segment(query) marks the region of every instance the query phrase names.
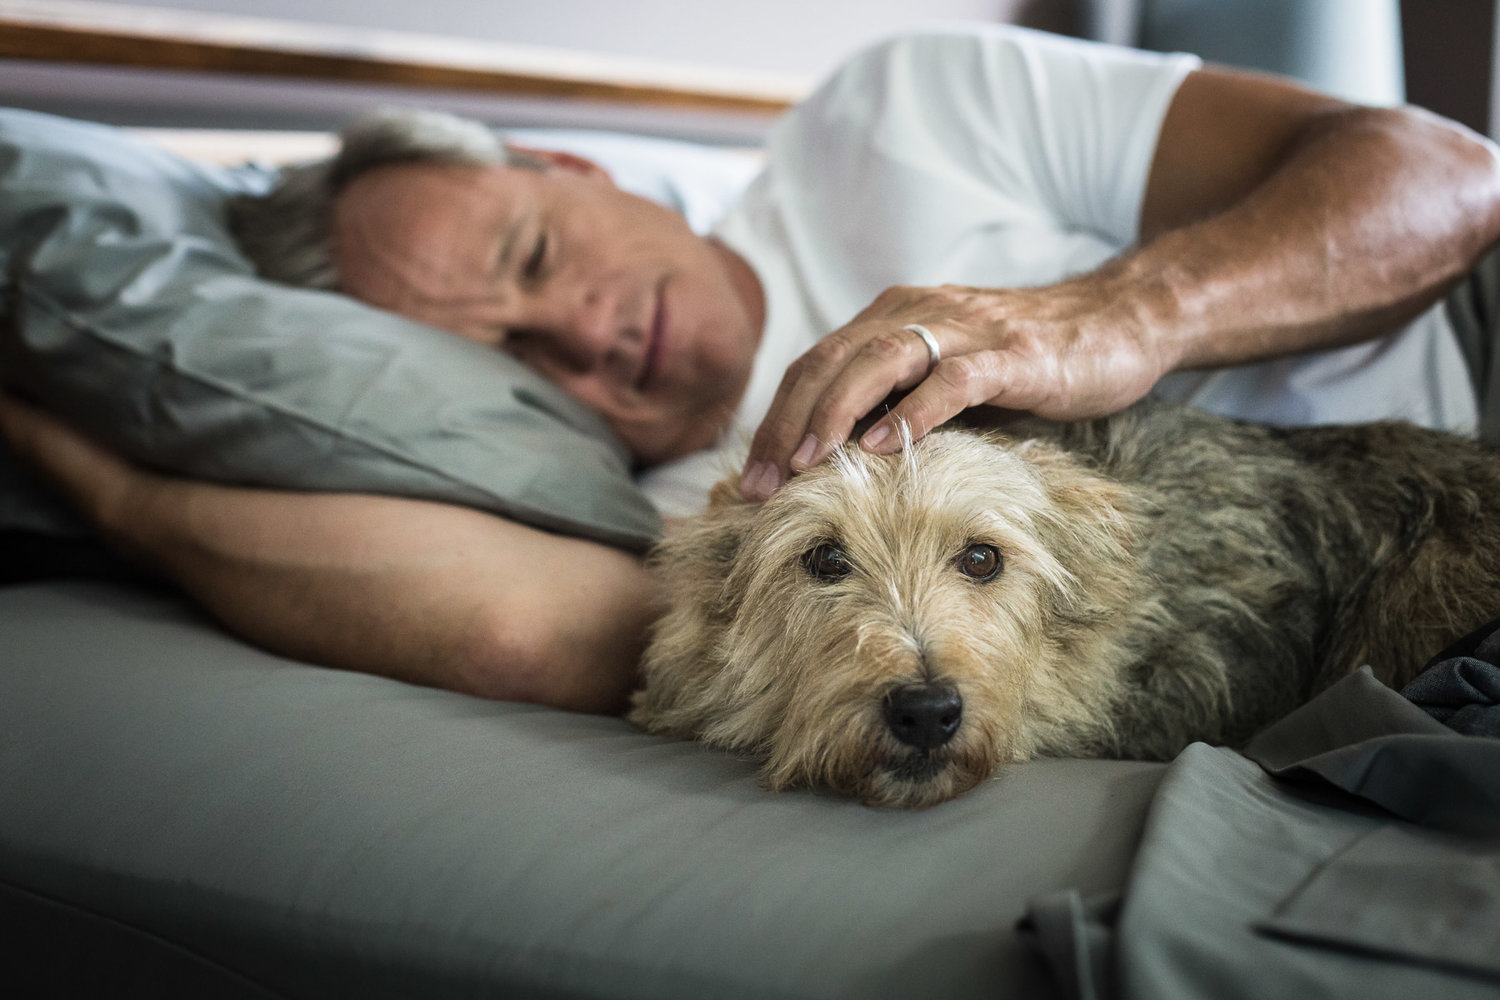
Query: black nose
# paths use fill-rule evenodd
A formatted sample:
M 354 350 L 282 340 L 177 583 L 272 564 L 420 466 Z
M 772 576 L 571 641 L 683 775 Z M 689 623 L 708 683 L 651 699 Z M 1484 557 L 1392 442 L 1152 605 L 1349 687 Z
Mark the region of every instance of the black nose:
M 949 742 L 958 730 L 962 716 L 962 700 L 956 686 L 943 682 L 909 684 L 892 690 L 885 698 L 884 711 L 886 722 L 893 735 L 904 744 L 925 750 L 936 748 Z

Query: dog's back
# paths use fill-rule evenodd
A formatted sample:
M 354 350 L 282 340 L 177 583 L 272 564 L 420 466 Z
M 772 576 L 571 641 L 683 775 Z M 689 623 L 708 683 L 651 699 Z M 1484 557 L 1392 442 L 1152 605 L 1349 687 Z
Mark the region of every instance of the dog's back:
M 1190 706 L 1204 702 L 1205 664 L 1227 684 L 1222 740 L 1236 742 L 1361 664 L 1369 664 L 1381 680 L 1400 687 L 1443 647 L 1500 613 L 1500 455 L 1470 440 L 1399 423 L 1280 429 L 1238 422 L 1191 410 L 1149 403 L 1108 420 L 1057 427 L 1048 433 L 1105 474 L 1136 489 L 1144 504 L 1140 558 L 1161 602 L 1172 628 L 1144 620 L 1138 630 L 1140 695 L 1146 700 Z M 1152 756 L 1175 751 L 1176 735 L 1154 731 L 1144 720 L 1160 718 L 1160 704 L 1143 707 L 1141 727 L 1126 727 L 1124 753 Z

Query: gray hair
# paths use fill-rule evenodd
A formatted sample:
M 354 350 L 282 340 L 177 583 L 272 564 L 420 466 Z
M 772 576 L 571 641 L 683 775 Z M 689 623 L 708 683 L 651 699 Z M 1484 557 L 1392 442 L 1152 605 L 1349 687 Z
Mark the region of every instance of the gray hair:
M 331 158 L 285 168 L 278 183 L 264 195 L 235 197 L 228 206 L 230 230 L 259 274 L 268 279 L 304 287 L 337 290 L 340 279 L 333 260 L 332 233 L 333 208 L 336 197 L 355 177 L 376 167 L 398 163 L 435 163 L 477 165 L 505 164 L 535 168 L 543 166 L 539 160 L 509 150 L 497 133 L 481 123 L 438 112 L 387 108 L 361 117 L 340 132 L 340 151 Z

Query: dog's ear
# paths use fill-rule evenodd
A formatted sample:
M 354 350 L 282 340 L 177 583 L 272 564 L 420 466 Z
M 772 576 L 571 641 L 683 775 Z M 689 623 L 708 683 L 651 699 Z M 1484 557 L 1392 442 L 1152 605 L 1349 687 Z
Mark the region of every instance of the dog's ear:
M 1098 609 L 1093 605 L 1116 606 L 1128 599 L 1135 575 L 1134 550 L 1139 541 L 1139 521 L 1129 489 L 1091 469 L 1055 445 L 1038 441 L 1023 442 L 1018 451 L 1041 476 L 1054 515 L 1036 521 L 1048 548 L 1075 580 L 1088 582 L 1087 587 L 1056 594 L 1057 610 L 1066 615 L 1078 612 L 1086 619 Z
M 720 567 L 723 572 L 735 559 L 744 537 L 749 530 L 760 504 L 746 499 L 741 491 L 738 474 L 721 479 L 711 488 L 705 512 L 689 522 L 692 545 L 698 559 L 708 561 Z
M 713 510 L 747 503 L 740 489 L 740 478 L 736 475 L 726 477 L 715 484 L 711 489 L 708 496 L 708 509 Z
M 704 511 L 674 524 L 664 540 L 653 550 L 652 561 L 658 566 L 663 578 L 684 597 L 690 594 L 701 601 L 706 595 L 719 591 L 760 509 L 760 504 L 746 500 L 740 490 L 737 475 L 719 481 L 710 491 L 708 505 Z
M 1038 474 L 1053 503 L 1071 515 L 1109 523 L 1112 533 L 1130 530 L 1122 515 L 1130 505 L 1130 492 L 1116 481 L 1096 471 L 1057 444 L 1049 441 L 1032 439 L 1019 442 L 1014 449 L 1015 454 L 1026 461 Z
M 665 538 L 653 550 L 649 561 L 666 601 L 667 612 L 656 624 L 642 664 L 641 689 L 634 696 L 631 721 L 652 731 L 688 738 L 700 735 L 718 701 L 712 695 L 712 685 L 723 664 L 722 634 L 736 613 L 741 595 L 729 582 L 740 549 L 760 507 L 744 500 L 736 479 L 725 479 L 712 489 L 707 510 L 673 523 Z
M 725 573 L 736 560 L 744 540 L 751 530 L 760 505 L 746 500 L 741 496 L 737 485 L 725 486 L 723 494 L 718 501 L 711 504 L 701 519 L 701 531 L 695 541 L 702 558 L 712 561 L 719 568 L 718 572 Z

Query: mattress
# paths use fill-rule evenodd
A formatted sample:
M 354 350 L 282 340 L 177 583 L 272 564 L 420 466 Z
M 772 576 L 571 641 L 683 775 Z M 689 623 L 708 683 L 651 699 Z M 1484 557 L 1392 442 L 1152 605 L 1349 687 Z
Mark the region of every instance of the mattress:
M 1052 996 L 1055 983 L 1016 928 L 1032 899 L 1066 890 L 1088 897 L 1120 890 L 1163 765 L 1112 761 L 1043 760 L 1014 767 L 961 798 L 924 812 L 883 811 L 815 792 L 769 793 L 758 786 L 754 764 L 695 745 L 644 735 L 622 720 L 484 700 L 286 660 L 228 637 L 175 595 L 140 586 L 53 581 L 0 589 L 0 931 L 13 965 L 43 974 L 62 991 L 234 996 L 907 997 Z

